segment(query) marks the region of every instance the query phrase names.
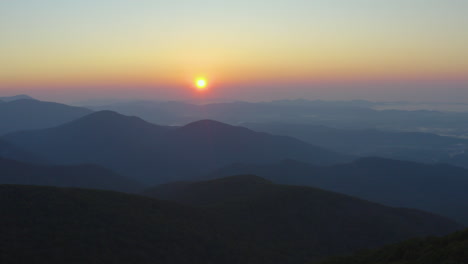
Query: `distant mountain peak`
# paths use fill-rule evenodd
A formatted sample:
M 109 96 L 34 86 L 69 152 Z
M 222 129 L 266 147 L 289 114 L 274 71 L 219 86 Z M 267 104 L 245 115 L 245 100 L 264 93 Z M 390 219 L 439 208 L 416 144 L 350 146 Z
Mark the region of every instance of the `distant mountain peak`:
M 90 114 L 84 117 L 83 116 L 83 120 L 85 118 L 123 118 L 128 117 L 114 111 L 108 110 L 101 110 L 103 111 L 98 111 Z
M 0 97 L 0 101 L 9 102 L 20 100 L 37 100 L 25 94 L 21 94 L 19 95 L 4 97 Z
M 55 104 L 59 105 L 59 103 L 45 102 L 33 99 L 15 99 L 17 100 L 3 101 L 5 102 L 9 105 L 22 106 L 37 106 L 46 103 Z
M 138 117 L 132 116 L 127 116 L 113 111 L 107 110 L 102 110 L 104 111 L 100 111 L 92 113 L 81 118 L 69 124 L 77 123 L 84 124 L 82 123 L 99 124 L 106 123 L 106 124 L 110 123 L 115 124 L 122 123 L 126 123 L 130 122 L 135 123 L 142 123 L 150 125 L 151 124 Z
M 217 121 L 208 119 L 203 119 L 205 120 L 201 120 L 190 123 L 182 127 L 185 128 L 192 128 L 190 129 L 197 128 L 204 128 L 202 129 L 209 128 L 209 129 L 216 128 L 231 128 L 236 127 L 231 125 Z
M 91 137 L 99 135 L 106 137 L 111 135 L 118 136 L 125 138 L 130 136 L 133 137 L 145 138 L 152 137 L 159 135 L 167 130 L 167 127 L 150 123 L 138 117 L 123 115 L 119 113 L 107 110 L 100 111 L 89 114 L 73 121 L 51 129 L 57 129 L 54 131 L 63 131 L 60 133 L 72 133 L 68 135 L 79 133 L 89 133 L 89 135 L 93 135 L 93 133 L 98 133 Z
M 68 111 L 73 110 L 78 111 L 84 113 L 89 113 L 93 112 L 89 109 L 82 107 L 75 106 L 71 106 L 66 104 L 55 102 L 43 101 L 39 100 L 29 97 L 25 98 L 18 98 L 14 100 L 4 101 L 9 108 L 18 108 L 24 110 L 20 108 L 29 108 L 26 110 L 30 110 L 39 111 L 49 111 L 52 113 L 61 114 L 61 111 Z
M 1 101 L 0 108 L 0 135 L 20 131 L 42 129 L 55 127 L 80 118 L 92 112 L 92 111 L 86 108 L 66 105 L 64 104 L 52 102 L 47 102 L 24 97 L 21 99 L 8 101 Z
M 254 134 L 257 133 L 245 127 L 235 126 L 217 121 L 213 120 L 205 119 L 190 123 L 184 126 L 179 128 L 179 131 L 187 133 L 193 133 L 197 134 L 197 132 L 203 132 L 212 131 L 221 132 L 221 134 L 225 133 L 229 133 L 250 132 Z

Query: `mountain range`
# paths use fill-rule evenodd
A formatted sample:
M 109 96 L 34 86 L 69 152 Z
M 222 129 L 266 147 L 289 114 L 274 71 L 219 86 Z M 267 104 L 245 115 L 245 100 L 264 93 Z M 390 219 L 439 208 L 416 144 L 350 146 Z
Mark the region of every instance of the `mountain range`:
M 84 188 L 112 190 L 130 192 L 137 192 L 143 188 L 141 185 L 134 181 L 125 178 L 113 172 L 95 165 L 79 165 L 61 166 L 30 164 L 22 162 L 0 158 L 0 184 L 11 184 L 36 185 L 66 187 L 77 187 Z
M 439 162 L 468 167 L 466 139 L 410 131 L 430 131 L 441 134 L 462 136 L 466 131 L 466 113 L 447 113 L 427 111 L 374 110 L 374 104 L 366 101 L 336 102 L 293 100 L 253 103 L 241 102 L 198 105 L 180 102 L 136 102 L 111 105 L 110 109 L 139 116 L 127 116 L 117 113 L 40 101 L 25 95 L 0 98 L 0 212 L 6 212 L 0 220 L 0 259 L 6 263 L 213 263 L 293 263 L 315 263 L 325 257 L 362 252 L 355 255 L 327 260 L 323 263 L 382 263 L 386 264 L 407 263 L 451 264 L 466 261 L 466 231 L 441 238 L 419 238 L 387 246 L 408 238 L 447 234 L 468 225 L 468 170 Z M 209 119 L 215 119 L 238 125 L 231 125 Z M 378 157 L 356 158 L 370 155 Z M 161 123 L 156 125 L 145 120 Z
M 129 115 L 134 115 L 155 123 L 169 125 L 180 125 L 203 119 L 212 119 L 235 125 L 252 122 L 257 123 L 275 123 L 304 124 L 344 129 L 376 129 L 386 131 L 400 131 L 429 132 L 438 134 L 464 136 L 468 135 L 466 124 L 468 120 L 468 113 L 462 112 L 447 112 L 423 110 L 412 111 L 402 110 L 377 110 L 373 108 L 379 103 L 364 101 L 319 101 L 300 100 L 283 100 L 267 102 L 244 102 L 206 103 L 202 104 L 174 101 L 170 102 L 150 101 L 134 101 L 122 102 L 97 106 L 88 106 L 94 110 L 110 110 Z
M 243 123 L 242 125 L 255 131 L 271 133 L 277 135 L 282 135 L 294 137 L 309 143 L 329 149 L 338 152 L 361 157 L 372 156 L 429 163 L 439 162 L 444 161 L 449 163 L 452 158 L 456 159 L 458 155 L 462 154 L 464 150 L 468 148 L 468 140 L 463 138 L 451 137 L 428 133 L 416 132 L 408 132 L 386 131 L 374 129 L 342 129 L 308 124 L 280 123 Z M 468 166 L 468 161 L 462 163 Z
M 68 188 L 10 185 L 0 185 L 0 211 L 9 213 L 0 218 L 0 258 L 3 263 L 111 263 L 116 264 L 123 263 L 171 263 L 178 264 L 201 263 L 216 263 L 218 250 L 222 249 L 224 253 L 228 252 L 216 232 L 216 227 L 212 225 L 209 217 L 204 217 L 202 213 L 187 207 L 143 197 L 115 192 Z
M 25 99 L 30 100 L 37 100 L 29 96 L 24 94 L 21 94 L 19 95 L 12 96 L 0 97 L 0 102 L 9 102 L 17 100 Z
M 272 252 L 285 252 L 285 247 L 295 252 L 294 258 L 312 259 L 318 256 L 348 253 L 357 249 L 377 246 L 382 241 L 384 245 L 392 240 L 399 240 L 409 232 L 415 232 L 408 237 L 423 235 L 425 229 L 430 227 L 434 228 L 442 222 L 433 222 L 434 226 L 426 222 L 428 217 L 432 219 L 431 215 L 417 210 L 398 208 L 392 208 L 365 201 L 348 196 L 315 188 L 274 184 L 260 177 L 251 175 L 240 175 L 213 180 L 197 182 L 182 182 L 170 184 L 164 184 L 148 190 L 144 194 L 155 198 L 168 200 L 205 209 L 216 211 L 221 222 L 229 222 L 234 235 L 242 235 L 249 236 L 254 239 L 252 247 L 259 247 Z M 291 263 L 287 254 L 282 258 L 276 255 L 276 260 L 282 263 Z
M 191 206 L 139 196 L 107 191 L 65 188 L 10 185 L 0 185 L 0 210 L 9 216 L 0 218 L 0 258 L 7 263 L 173 263 L 272 263 L 304 263 L 332 255 L 350 253 L 358 249 L 370 248 L 416 236 L 439 235 L 457 230 L 461 227 L 449 219 L 416 210 L 392 208 L 346 196 L 313 188 L 277 185 L 253 176 L 238 176 L 201 183 L 188 186 L 183 193 L 195 198 L 195 202 L 183 202 Z
M 228 125 L 220 122 L 208 120 L 202 120 L 180 127 L 159 126 L 147 122 L 139 118 L 126 116 L 110 111 L 99 111 L 60 126 L 41 130 L 25 131 L 8 134 L 1 138 L 6 141 L 52 162 L 63 164 L 93 163 L 112 169 L 125 176 L 147 183 L 159 183 L 196 177 L 217 168 L 236 162 L 249 162 L 258 163 L 279 161 L 285 159 L 295 159 L 320 164 L 330 164 L 352 160 L 351 157 L 326 150 L 293 138 L 256 132 L 242 127 Z
M 239 174 L 254 174 L 281 184 L 308 185 L 350 195 L 391 206 L 413 208 L 424 210 L 447 216 L 468 225 L 468 197 L 466 193 L 468 186 L 468 170 L 462 168 L 444 164 L 437 164 L 433 165 L 379 158 L 363 158 L 351 163 L 328 166 L 319 166 L 291 160 L 270 164 L 235 164 L 216 171 L 206 177 L 213 178 Z
M 75 107 L 57 103 L 47 102 L 31 99 L 19 99 L 15 100 L 10 100 L 0 103 L 0 135 L 16 131 L 47 128 L 59 125 L 65 123 L 92 113 L 92 111 L 88 109 L 80 107 Z
M 167 124 L 184 124 L 208 118 L 244 126 L 256 131 L 293 137 L 317 146 L 354 156 L 373 156 L 429 163 L 444 162 L 468 168 L 468 160 L 462 154 L 468 150 L 468 140 L 458 137 L 440 136 L 434 133 L 446 135 L 464 135 L 466 131 L 462 121 L 465 113 L 445 113 L 433 111 L 410 111 L 392 110 L 378 111 L 371 108 L 377 104 L 365 101 L 333 102 L 297 100 L 278 101 L 258 103 L 236 102 L 199 105 L 181 102 L 163 102 L 141 101 L 116 103 L 100 107 L 93 106 L 93 109 L 114 109 L 121 113 L 134 115 L 156 123 Z M 10 97 L 0 97 L 0 135 L 21 130 L 39 129 L 52 127 L 69 122 L 90 113 L 89 109 L 36 100 L 26 95 L 19 95 Z M 353 120 L 356 124 L 348 124 L 346 116 Z M 432 131 L 433 133 L 414 132 L 423 130 Z M 385 121 L 387 125 L 374 122 Z M 313 119 L 304 119 L 304 115 Z M 421 120 L 428 120 L 420 124 Z M 399 132 L 400 130 L 413 132 Z M 408 120 L 414 120 L 413 124 Z
M 396 244 L 387 246 L 376 250 L 365 251 L 352 256 L 342 257 L 336 257 L 319 263 L 321 264 L 373 264 L 377 263 L 382 264 L 395 264 L 399 263 L 418 264 L 454 264 L 456 263 L 463 264 L 467 263 L 468 257 L 468 229 L 438 238 L 434 237 L 413 239 Z
M 10 143 L 0 139 L 0 158 L 5 158 L 14 160 L 27 162 L 38 163 L 45 162 L 45 160 L 22 149 Z

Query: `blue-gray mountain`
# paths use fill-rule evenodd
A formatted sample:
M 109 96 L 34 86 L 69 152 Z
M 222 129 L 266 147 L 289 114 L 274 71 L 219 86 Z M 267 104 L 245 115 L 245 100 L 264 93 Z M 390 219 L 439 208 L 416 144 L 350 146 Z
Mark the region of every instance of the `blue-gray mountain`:
M 94 165 L 80 165 L 60 166 L 32 164 L 6 159 L 0 157 L 0 184 L 11 184 L 34 185 L 68 187 L 74 187 L 111 190 L 129 192 L 136 192 L 144 188 L 136 182 L 123 177 L 107 169 Z
M 0 97 L 0 102 L 9 102 L 17 100 L 24 99 L 35 100 L 35 99 L 29 96 L 24 94 L 22 94 L 13 96 Z
M 289 160 L 274 164 L 237 164 L 229 166 L 212 173 L 209 177 L 222 177 L 232 175 L 249 173 L 263 177 L 278 183 L 313 186 L 354 196 L 392 206 L 414 208 L 434 212 L 457 220 L 468 225 L 468 197 L 465 192 L 468 188 L 468 170 L 458 167 L 442 164 L 432 165 L 403 161 L 392 160 L 380 158 L 363 158 L 352 163 L 329 166 L 320 166 Z
M 126 116 L 110 111 L 101 111 L 89 115 L 69 123 L 57 127 L 40 130 L 19 132 L 6 135 L 3 139 L 24 149 L 51 161 L 63 164 L 94 163 L 114 170 L 126 176 L 149 183 L 158 183 L 197 177 L 214 169 L 236 162 L 272 162 L 287 159 L 295 159 L 320 164 L 330 164 L 347 161 L 350 157 L 323 149 L 293 138 L 256 132 L 246 128 L 233 126 L 210 120 L 204 120 L 195 122 L 182 127 L 170 127 L 151 124 L 139 118 Z
M 19 99 L 0 103 L 0 135 L 16 131 L 25 130 L 46 128 L 56 126 L 65 123 L 92 113 L 92 111 L 88 109 L 80 107 L 75 107 L 57 103 L 47 102 L 31 99 Z
M 166 102 L 144 101 L 123 102 L 92 108 L 96 110 L 112 110 L 124 114 L 138 116 L 146 120 L 160 124 L 184 124 L 202 119 L 212 119 L 231 124 L 239 124 L 247 122 L 263 123 L 274 122 L 319 125 L 340 128 L 363 129 L 374 129 L 400 131 L 429 131 L 434 133 L 458 135 L 468 135 L 468 113 L 431 111 L 377 110 L 373 109 L 378 103 L 363 101 L 332 101 L 284 100 L 268 102 L 242 102 L 195 104 L 183 102 Z
M 4 158 L 26 162 L 39 163 L 45 162 L 45 160 L 22 149 L 10 143 L 0 139 L 0 158 Z
M 373 156 L 429 163 L 444 161 L 449 162 L 452 158 L 456 159 L 458 155 L 468 148 L 468 140 L 462 138 L 443 136 L 429 133 L 384 131 L 373 129 L 341 129 L 329 127 L 306 124 L 280 123 L 245 123 L 241 125 L 253 130 L 263 132 L 294 137 L 309 143 L 339 152 L 357 156 Z M 468 166 L 468 161 L 462 163 Z

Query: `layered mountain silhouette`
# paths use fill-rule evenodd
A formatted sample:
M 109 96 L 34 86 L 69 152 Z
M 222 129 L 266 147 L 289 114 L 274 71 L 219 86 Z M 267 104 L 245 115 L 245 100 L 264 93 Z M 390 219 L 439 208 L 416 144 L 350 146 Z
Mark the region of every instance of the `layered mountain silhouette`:
M 133 115 L 141 117 L 152 122 L 164 124 L 176 124 L 192 122 L 203 119 L 213 119 L 232 124 L 237 124 L 241 122 L 269 122 L 274 121 L 307 122 L 328 122 L 332 118 L 340 123 L 351 123 L 346 119 L 362 116 L 370 117 L 374 120 L 378 111 L 371 109 L 372 103 L 368 102 L 347 101 L 337 102 L 298 100 L 282 100 L 267 102 L 245 102 L 241 101 L 218 103 L 197 104 L 179 101 L 143 101 L 133 101 L 121 102 L 99 106 L 94 106 L 92 110 L 110 110 L 129 115 Z
M 9 102 L 17 100 L 26 99 L 31 100 L 35 100 L 35 99 L 29 96 L 24 94 L 22 94 L 13 96 L 0 97 L 0 102 Z
M 10 159 L 27 162 L 40 163 L 45 162 L 45 160 L 22 149 L 10 143 L 0 139 L 0 158 L 5 158 Z
M 199 105 L 181 102 L 135 102 L 114 104 L 93 110 L 110 109 L 142 117 L 127 116 L 111 111 L 94 112 L 90 109 L 36 100 L 26 95 L 0 97 L 0 213 L 0 259 L 6 263 L 164 263 L 179 264 L 216 263 L 237 264 L 316 263 L 326 257 L 364 251 L 356 255 L 326 260 L 325 264 L 370 263 L 394 264 L 399 263 L 450 264 L 466 262 L 467 230 L 440 238 L 419 238 L 400 242 L 408 238 L 447 234 L 468 225 L 468 170 L 450 165 L 433 163 L 442 161 L 468 168 L 467 140 L 425 133 L 384 131 L 425 131 L 464 136 L 468 114 L 430 111 L 374 110 L 374 103 L 364 101 L 336 102 L 293 100 L 254 103 L 240 102 Z M 144 120 L 166 124 L 188 124 L 183 126 L 159 126 Z M 372 154 L 384 158 L 353 158 Z M 395 160 L 385 158 L 405 159 L 429 164 Z M 143 187 L 160 184 L 143 192 Z M 235 126 L 210 119 L 247 126 Z
M 266 132 L 279 135 L 284 135 L 294 137 L 309 143 L 339 152 L 346 153 L 358 156 L 374 156 L 431 163 L 439 161 L 443 161 L 463 151 L 468 145 L 468 140 L 462 138 L 458 138 L 438 135 L 429 133 L 413 132 L 400 132 L 384 131 L 373 129 L 342 129 L 306 124 L 264 123 L 246 123 L 241 125 L 257 131 Z
M 218 263 L 304 263 L 334 254 L 348 253 L 357 249 L 373 247 L 415 236 L 444 234 L 460 227 L 451 221 L 441 217 L 415 210 L 390 208 L 343 195 L 306 187 L 297 187 L 276 185 L 255 177 L 244 176 L 203 183 L 199 183 L 198 187 L 189 186 L 184 193 L 189 193 L 197 199 L 200 188 L 204 189 L 202 204 L 194 206 L 185 206 L 144 197 L 107 191 L 14 185 L 0 185 L 0 210 L 9 216 L 0 218 L 0 229 L 1 239 L 0 257 L 7 263 L 45 262 L 50 263 Z M 219 188 L 226 190 L 221 194 Z
M 234 234 L 252 237 L 253 241 L 252 247 L 256 246 L 262 248 L 266 251 L 290 253 L 294 252 L 296 258 L 311 259 L 318 256 L 350 252 L 357 249 L 371 247 L 408 237 L 421 236 L 432 228 L 434 232 L 447 223 L 444 218 L 420 211 L 411 209 L 392 208 L 340 194 L 309 187 L 291 186 L 274 184 L 257 176 L 247 175 L 241 175 L 220 179 L 198 182 L 183 182 L 161 185 L 144 192 L 148 196 L 177 202 L 210 210 L 216 211 L 223 222 L 229 222 Z M 292 263 L 284 256 L 276 256 L 285 263 Z M 439 230 L 443 233 L 448 230 Z
M 88 109 L 80 107 L 75 107 L 57 103 L 28 99 L 20 99 L 7 102 L 0 103 L 0 135 L 15 131 L 46 128 L 56 126 L 84 116 L 91 113 L 92 111 Z
M 123 114 L 139 116 L 151 122 L 170 125 L 177 124 L 184 124 L 202 119 L 212 119 L 231 124 L 238 124 L 247 122 L 264 123 L 276 122 L 298 124 L 308 124 L 349 129 L 370 129 L 410 131 L 421 131 L 421 128 L 434 132 L 438 131 L 445 135 L 446 130 L 459 135 L 465 133 L 468 120 L 468 114 L 461 112 L 447 112 L 420 110 L 416 111 L 394 110 L 377 110 L 372 108 L 380 104 L 366 101 L 336 101 L 280 100 L 268 102 L 238 102 L 195 104 L 183 102 L 130 101 L 117 103 L 93 108 L 95 110 L 112 110 Z
M 66 164 L 87 163 L 93 163 L 110 168 L 126 176 L 150 183 L 165 182 L 187 178 L 192 178 L 220 167 L 236 162 L 272 162 L 284 159 L 295 159 L 320 164 L 330 164 L 350 160 L 350 157 L 332 152 L 289 137 L 279 136 L 256 132 L 245 128 L 233 126 L 210 120 L 205 120 L 194 122 L 182 127 L 170 127 L 151 124 L 139 118 L 126 116 L 109 111 L 100 111 L 63 125 L 56 127 L 42 130 L 18 132 L 4 136 L 3 139 L 20 147 L 54 162 L 58 162 Z
M 213 173 L 209 177 L 222 177 L 230 175 L 251 173 L 261 176 L 278 183 L 313 186 L 354 196 L 392 206 L 414 208 L 434 212 L 457 220 L 468 225 L 468 198 L 466 194 L 468 187 L 468 170 L 458 167 L 443 164 L 433 165 L 379 158 L 364 158 L 351 163 L 331 166 L 317 166 L 301 162 L 289 160 L 274 164 L 257 165 L 253 164 L 237 164 L 226 167 Z
M 222 205 L 226 203 L 234 203 L 240 200 L 249 200 L 257 195 L 262 195 L 261 191 L 273 187 L 273 182 L 254 175 L 238 175 L 207 181 L 189 182 L 177 182 L 162 184 L 146 190 L 142 194 L 159 199 L 175 201 L 181 203 L 196 206 L 205 206 Z
M 199 211 L 190 208 L 148 198 L 115 192 L 67 188 L 9 185 L 0 185 L 0 211 L 9 214 L 0 218 L 0 257 L 3 263 L 49 263 L 53 264 L 74 263 L 107 263 L 111 264 L 138 263 L 142 264 L 149 263 L 185 264 L 194 263 L 236 263 L 229 260 L 227 247 L 217 234 L 215 225 Z M 219 256 L 221 250 L 223 256 Z
M 362 264 L 394 264 L 398 263 L 419 264 L 451 264 L 458 263 L 462 264 L 467 263 L 468 257 L 467 251 L 468 245 L 468 229 L 438 238 L 433 237 L 414 239 L 381 248 L 377 250 L 367 251 L 348 257 L 338 257 L 321 262 L 319 264 L 353 264 L 357 263 Z
M 12 160 L 0 158 L 0 184 L 11 184 L 34 185 L 69 187 L 75 187 L 112 190 L 130 192 L 136 192 L 143 187 L 134 181 L 125 178 L 113 172 L 98 166 L 94 165 L 55 166 L 30 164 Z

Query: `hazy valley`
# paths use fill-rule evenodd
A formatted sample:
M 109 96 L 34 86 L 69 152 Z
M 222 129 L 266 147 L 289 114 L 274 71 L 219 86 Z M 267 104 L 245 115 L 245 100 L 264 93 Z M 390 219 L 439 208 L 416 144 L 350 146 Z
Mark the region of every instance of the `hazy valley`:
M 452 242 L 461 247 L 467 240 L 463 232 L 441 238 L 424 240 L 425 236 L 445 235 L 468 226 L 468 171 L 464 153 L 467 142 L 464 138 L 417 132 L 401 132 L 394 129 L 345 127 L 339 119 L 336 126 L 328 127 L 307 119 L 278 121 L 271 119 L 262 119 L 262 112 L 254 109 L 265 107 L 264 113 L 291 112 L 291 117 L 306 109 L 317 109 L 317 102 L 251 103 L 252 109 L 240 103 L 205 106 L 207 115 L 198 115 L 196 110 L 164 111 L 186 116 L 190 113 L 201 119 L 185 123 L 182 118 L 157 124 L 149 122 L 148 114 L 129 116 L 109 110 L 93 110 L 21 97 L 0 102 L 0 121 L 3 133 L 0 139 L 0 191 L 2 212 L 8 212 L 1 225 L 2 247 L 0 254 L 9 263 L 24 263 L 33 260 L 54 263 L 267 263 L 314 263 L 327 257 L 353 253 L 394 243 L 401 243 L 347 257 L 328 260 L 324 263 L 369 263 L 393 250 L 422 250 L 419 246 L 441 244 L 440 249 L 459 261 L 464 255 L 450 246 Z M 349 110 L 347 103 L 320 103 L 327 108 L 322 118 L 333 112 L 337 115 Z M 433 255 L 422 252 L 418 258 L 404 257 L 417 264 Z M 391 264 L 398 260 L 396 255 L 385 259 Z M 455 129 L 455 124 L 447 121 L 447 129 Z M 164 117 L 152 109 L 151 116 Z M 217 117 L 224 122 L 206 119 Z M 232 125 L 241 121 L 256 121 Z M 420 240 L 402 241 L 416 237 Z

